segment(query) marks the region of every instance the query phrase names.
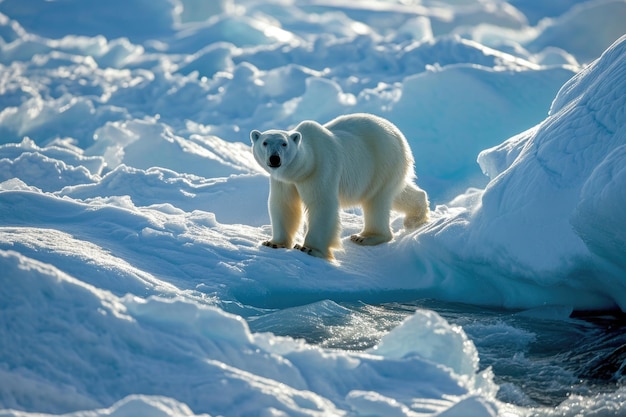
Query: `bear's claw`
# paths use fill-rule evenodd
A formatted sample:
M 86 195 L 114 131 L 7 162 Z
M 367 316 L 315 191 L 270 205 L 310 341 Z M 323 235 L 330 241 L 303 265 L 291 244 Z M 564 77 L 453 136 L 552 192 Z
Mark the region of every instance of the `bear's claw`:
M 355 235 L 357 234 L 353 235 L 350 238 L 351 241 L 358 244 L 362 244 L 364 242 L 365 238 L 359 235 Z
M 359 234 L 355 234 L 350 237 L 351 241 L 359 245 L 366 246 L 371 246 L 380 244 L 391 240 L 392 236 L 388 236 L 380 234 L 365 235 Z
M 296 244 L 294 245 L 294 249 L 296 249 L 308 254 L 311 255 L 313 250 L 312 249 L 302 245 Z
M 270 241 L 265 241 L 261 243 L 263 244 L 261 245 L 276 249 L 281 248 L 286 248 L 286 246 L 281 244 L 277 244 Z

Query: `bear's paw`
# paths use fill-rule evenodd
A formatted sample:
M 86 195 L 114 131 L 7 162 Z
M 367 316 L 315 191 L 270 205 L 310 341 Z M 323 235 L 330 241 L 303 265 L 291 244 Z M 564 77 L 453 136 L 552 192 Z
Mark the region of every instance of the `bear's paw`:
M 309 255 L 316 257 L 330 260 L 334 259 L 332 255 L 330 252 L 326 253 L 324 253 L 316 249 L 308 247 L 303 245 L 297 244 L 295 244 L 293 248 Z
M 263 244 L 261 245 L 276 249 L 283 248 L 284 248 L 288 247 L 283 244 L 276 243 L 269 241 L 265 241 L 261 243 Z
M 391 240 L 391 236 L 380 235 L 376 234 L 369 235 L 355 234 L 350 237 L 351 241 L 359 245 L 366 246 L 372 246 L 387 242 Z
M 294 249 L 299 250 L 310 255 L 314 254 L 313 253 L 313 249 L 299 244 L 295 244 L 294 247 Z

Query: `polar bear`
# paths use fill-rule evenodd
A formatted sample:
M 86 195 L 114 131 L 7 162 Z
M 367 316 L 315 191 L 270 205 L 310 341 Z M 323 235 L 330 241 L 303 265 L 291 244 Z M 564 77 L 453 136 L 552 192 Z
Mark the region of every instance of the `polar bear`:
M 340 207 L 362 206 L 364 225 L 361 233 L 351 236 L 351 241 L 360 245 L 375 245 L 392 240 L 390 209 L 405 212 L 404 226 L 411 230 L 428 220 L 429 206 L 427 194 L 414 183 L 414 161 L 409 145 L 400 130 L 388 120 L 369 114 L 352 114 L 339 117 L 323 125 L 313 121 L 302 121 L 293 131 L 271 130 L 263 132 L 252 130 L 250 136 L 255 159 L 270 175 L 270 189 L 268 205 L 272 229 L 272 238 L 262 244 L 274 248 L 296 248 L 311 255 L 333 260 L 333 249 L 340 249 Z M 294 246 L 294 238 L 300 226 L 304 207 L 307 229 L 303 244 Z

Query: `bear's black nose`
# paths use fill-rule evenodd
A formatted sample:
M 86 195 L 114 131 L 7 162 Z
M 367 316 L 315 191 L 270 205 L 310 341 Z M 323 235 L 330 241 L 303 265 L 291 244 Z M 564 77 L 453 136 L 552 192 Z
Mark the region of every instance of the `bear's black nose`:
M 269 166 L 273 168 L 275 168 L 280 167 L 281 163 L 281 161 L 280 156 L 276 155 L 271 155 L 269 158 Z

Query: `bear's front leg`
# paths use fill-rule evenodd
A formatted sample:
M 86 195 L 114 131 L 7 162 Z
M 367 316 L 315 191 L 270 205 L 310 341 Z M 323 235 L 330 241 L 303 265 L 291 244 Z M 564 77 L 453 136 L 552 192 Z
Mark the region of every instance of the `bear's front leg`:
M 296 248 L 311 255 L 331 260 L 334 259 L 331 248 L 340 247 L 340 241 L 339 237 L 340 231 L 339 202 L 337 198 L 322 198 L 318 195 L 316 200 L 305 205 L 307 209 L 307 232 L 304 242 L 302 246 L 297 245 Z
M 268 202 L 268 207 L 272 228 L 272 238 L 268 241 L 262 242 L 262 245 L 273 248 L 292 248 L 295 236 L 301 223 L 302 211 L 302 203 L 296 187 L 294 185 L 271 179 L 270 180 L 270 190 Z

